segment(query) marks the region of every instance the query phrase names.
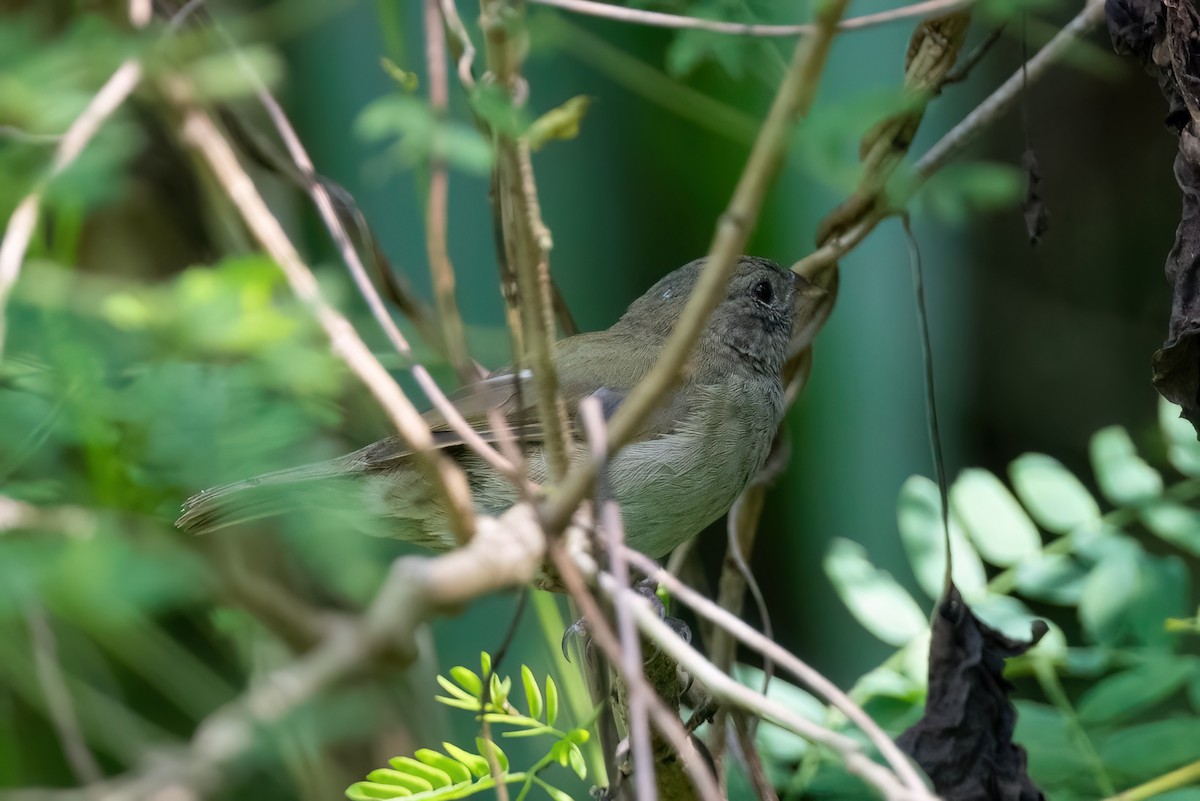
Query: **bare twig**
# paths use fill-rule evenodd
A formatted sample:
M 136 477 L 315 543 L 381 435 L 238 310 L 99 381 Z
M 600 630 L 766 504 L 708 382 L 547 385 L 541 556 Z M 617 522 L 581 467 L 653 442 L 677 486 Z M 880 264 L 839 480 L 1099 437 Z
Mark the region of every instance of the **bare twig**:
M 628 564 L 623 555 L 624 531 L 619 508 L 603 486 L 607 479 L 606 468 L 600 471 L 600 491 L 596 491 L 597 521 L 604 534 L 610 570 L 617 584 L 614 605 L 620 648 L 620 667 L 626 677 L 636 674 L 637 680 L 628 681 L 629 731 L 636 795 L 639 801 L 657 801 L 657 792 L 648 718 L 647 684 L 642 677 L 643 667 L 641 643 L 630 607 L 632 593 Z M 599 401 L 592 395 L 581 402 L 579 412 L 586 431 L 591 454 L 605 465 L 608 456 L 604 417 Z
M 1195 784 L 1200 781 L 1200 761 L 1196 761 L 1153 779 L 1135 787 L 1121 792 L 1104 801 L 1143 801 L 1175 789 Z
M 1040 78 L 1063 53 L 1094 26 L 1104 19 L 1104 0 L 1086 0 L 1085 7 L 1021 68 L 1017 71 L 931 148 L 915 165 L 918 181 L 922 182 L 962 151 L 982 130 L 993 123 L 1013 106 L 1030 83 Z
M 41 199 L 48 183 L 60 174 L 76 160 L 107 119 L 123 104 L 140 82 L 143 74 L 141 64 L 132 58 L 123 62 L 95 95 L 61 138 L 49 173 L 34 190 L 20 202 L 9 219 L 3 240 L 0 244 L 0 359 L 3 355 L 6 327 L 6 313 L 9 297 L 18 278 L 25 254 L 37 224 Z
M 951 159 L 957 155 L 987 127 L 996 121 L 1014 105 L 1029 84 L 1043 76 L 1054 62 L 1081 37 L 1104 18 L 1104 0 L 1087 0 L 1083 9 L 1049 42 L 1022 67 L 934 145 L 916 163 L 909 181 L 904 186 L 896 187 L 888 207 L 877 206 L 869 210 L 862 218 L 847 225 L 834 237 L 822 243 L 819 248 L 792 267 L 802 275 L 812 276 L 826 269 L 859 243 L 884 219 L 902 204 Z
M 635 603 L 633 609 L 642 632 L 658 647 L 670 655 L 720 700 L 734 704 L 801 736 L 813 743 L 830 749 L 841 756 L 849 771 L 862 778 L 878 790 L 889 801 L 904 799 L 935 801 L 935 796 L 926 788 L 913 768 L 905 761 L 902 769 L 890 760 L 894 773 L 871 760 L 856 741 L 806 719 L 732 679 L 680 638 L 644 603 Z M 600 574 L 598 578 L 603 589 L 610 594 L 615 591 L 615 583 L 610 575 Z M 709 601 L 711 609 L 721 610 Z M 661 570 L 655 577 L 666 574 Z
M 433 130 L 432 157 L 426 225 L 427 247 L 444 345 L 451 363 L 465 384 L 479 378 L 479 372 L 468 355 L 462 320 L 455 295 L 455 275 L 447 244 L 447 213 L 449 182 L 448 170 L 437 145 L 438 129 L 436 125 Z M 449 91 L 446 70 L 446 40 L 437 0 L 426 0 L 424 4 L 425 40 L 430 103 L 436 118 L 443 119 L 448 111 Z
M 443 18 L 446 25 L 454 35 L 460 53 L 457 60 L 457 73 L 460 81 L 465 88 L 469 90 L 474 88 L 473 64 L 476 51 L 468 32 L 459 15 L 456 7 L 455 0 L 439 0 Z
M 809 686 L 863 731 L 884 757 L 895 772 L 911 790 L 924 785 L 916 771 L 891 739 L 866 713 L 832 682 L 785 649 L 662 569 L 652 560 L 626 547 L 626 555 L 630 562 L 667 587 L 672 594 L 699 614 L 732 633 L 737 639 L 768 657 Z
M 503 130 L 495 130 L 496 161 L 493 187 L 504 240 L 505 270 L 515 272 L 523 346 L 517 356 L 529 356 L 536 379 L 535 386 L 538 415 L 544 429 L 543 444 L 551 477 L 557 481 L 566 470 L 570 444 L 565 409 L 558 395 L 557 370 L 554 359 L 555 332 L 549 263 L 549 254 L 552 244 L 548 230 L 542 221 L 528 145 Z M 520 72 L 525 51 L 518 4 L 511 4 L 506 0 L 481 0 L 481 26 L 485 35 L 487 63 L 494 80 L 506 92 L 514 110 L 522 104 L 528 92 Z M 511 317 L 511 289 L 506 295 Z
M 710 767 L 697 751 L 682 723 L 649 687 L 643 674 L 639 671 L 625 678 L 632 684 L 641 683 L 641 691 L 648 702 L 648 714 L 653 725 L 671 745 L 686 768 L 687 775 L 703 801 L 721 801 L 722 797 Z M 615 665 L 622 662 L 619 642 L 603 616 L 596 600 L 589 591 L 580 567 L 566 553 L 559 538 L 548 542 L 549 553 L 568 591 L 580 607 L 589 624 L 589 634 Z M 645 606 L 640 600 L 630 605 L 636 610 Z
M 727 22 L 633 8 L 592 0 L 529 0 L 535 4 L 549 6 L 576 13 L 624 22 L 665 28 L 701 30 L 725 34 L 764 37 L 788 37 L 813 35 L 818 33 L 820 25 L 811 23 L 786 25 Z M 941 13 L 970 5 L 975 0 L 925 0 L 898 8 L 841 20 L 836 24 L 839 31 L 857 30 L 907 19 Z
M 831 45 L 837 21 L 844 12 L 848 0 L 834 0 L 823 5 L 819 32 L 797 44 L 792 63 L 778 91 L 728 207 L 719 222 L 702 275 L 652 370 L 630 392 L 609 422 L 609 442 L 613 450 L 625 445 L 686 369 L 688 357 L 713 310 L 723 296 L 734 266 L 756 221 L 765 193 L 783 160 L 793 123 L 808 112 Z M 594 460 L 583 460 L 570 471 L 556 496 L 544 508 L 545 519 L 551 527 L 561 527 L 589 488 L 597 470 Z
M 232 149 L 208 114 L 193 102 L 190 89 L 179 77 L 163 82 L 167 94 L 183 111 L 181 136 L 206 162 L 222 188 L 233 202 L 255 237 L 283 271 L 295 294 L 311 311 L 330 339 L 333 350 L 370 389 L 392 421 L 401 437 L 413 451 L 414 461 L 426 475 L 446 512 L 449 526 L 461 544 L 470 538 L 472 529 L 472 510 L 466 476 L 460 468 L 435 450 L 431 432 L 409 399 L 371 352 L 346 318 L 330 305 L 320 293 L 315 276 L 304 262 L 237 159 Z
M 43 607 L 36 602 L 30 602 L 25 609 L 25 616 L 32 642 L 38 680 L 44 694 L 50 719 L 58 736 L 68 763 L 79 782 L 85 785 L 91 785 L 103 779 L 104 774 L 94 755 L 88 747 L 73 704 L 57 654 L 57 641 L 50 621 Z
M 243 72 L 254 84 L 258 98 L 279 134 L 289 154 L 304 180 L 305 186 L 373 316 L 395 349 L 409 360 L 409 371 L 430 401 L 454 431 L 463 439 L 464 443 L 495 469 L 505 475 L 514 475 L 514 466 L 481 437 L 462 416 L 442 391 L 424 366 L 416 362 L 410 345 L 387 311 L 334 207 L 333 200 L 326 186 L 317 179 L 315 168 L 306 150 L 280 105 L 228 35 L 218 27 L 219 31 L 236 57 Z M 464 347 L 462 357 L 469 363 Z

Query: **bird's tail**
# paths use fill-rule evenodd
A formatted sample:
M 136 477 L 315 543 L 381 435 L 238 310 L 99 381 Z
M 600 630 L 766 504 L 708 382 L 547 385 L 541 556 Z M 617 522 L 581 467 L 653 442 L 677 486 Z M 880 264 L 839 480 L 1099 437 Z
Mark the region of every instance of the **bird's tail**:
M 330 461 L 279 470 L 252 478 L 205 490 L 189 498 L 182 507 L 182 513 L 174 525 L 188 533 L 204 534 L 234 525 L 284 513 L 305 502 L 304 498 L 310 493 L 298 491 L 294 485 L 348 475 L 344 458 Z

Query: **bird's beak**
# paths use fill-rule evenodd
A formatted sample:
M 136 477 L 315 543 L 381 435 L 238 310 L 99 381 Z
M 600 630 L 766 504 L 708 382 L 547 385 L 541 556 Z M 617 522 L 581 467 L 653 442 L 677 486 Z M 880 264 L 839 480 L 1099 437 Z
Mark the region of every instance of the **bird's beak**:
M 802 276 L 796 276 L 797 285 L 794 297 L 795 314 L 789 352 L 794 354 L 810 346 L 816 335 L 827 319 L 833 307 L 836 294 L 836 285 L 827 289 L 818 286 Z

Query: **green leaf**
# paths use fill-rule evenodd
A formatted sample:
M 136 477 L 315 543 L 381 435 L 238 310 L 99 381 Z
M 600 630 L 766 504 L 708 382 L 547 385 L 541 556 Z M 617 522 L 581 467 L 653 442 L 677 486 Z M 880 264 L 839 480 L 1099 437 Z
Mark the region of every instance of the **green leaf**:
M 805 739 L 768 721 L 760 721 L 755 736 L 755 741 L 765 754 L 780 763 L 788 764 L 796 762 L 809 751 L 809 743 Z M 824 722 L 827 712 L 825 705 L 807 691 L 775 676 L 767 687 L 767 697 L 773 702 L 813 722 Z M 761 690 L 764 680 L 763 670 L 741 663 L 735 663 L 732 676 L 741 684 L 757 691 Z
M 484 650 L 480 655 L 481 669 L 481 675 L 486 676 L 492 674 L 492 660 L 490 654 Z
M 838 537 L 832 541 L 824 562 L 824 568 L 840 598 L 859 623 L 876 637 L 894 646 L 903 646 L 928 628 L 926 617 L 917 604 L 889 573 L 878 569 L 867 560 L 865 550 L 858 544 Z
M 490 170 L 493 156 L 491 143 L 474 128 L 455 121 L 438 119 L 426 101 L 415 96 L 389 95 L 373 101 L 363 110 L 356 123 L 356 131 L 360 137 L 369 141 L 392 141 L 389 152 L 393 162 L 405 169 L 437 159 L 470 173 L 484 175 Z
M 1080 481 L 1056 459 L 1042 454 L 1028 453 L 1019 457 L 1010 464 L 1009 475 L 1017 495 L 1036 522 L 1048 531 L 1065 534 L 1079 526 L 1097 521 L 1101 514 L 1096 501 Z
M 1167 453 L 1169 461 L 1182 474 L 1193 477 L 1200 476 L 1200 445 L 1195 428 L 1182 415 L 1181 408 L 1161 397 L 1158 408 L 1159 424 L 1167 444 Z
M 916 200 L 918 213 L 927 210 L 939 219 L 952 223 L 962 223 L 972 213 L 986 212 L 1009 207 L 1020 197 L 1024 182 L 1023 174 L 1011 164 L 979 161 L 948 165 L 930 178 Z
M 433 789 L 433 784 L 421 777 L 411 774 L 406 771 L 380 768 L 370 772 L 367 777 L 368 781 L 378 784 L 392 785 L 400 787 L 415 793 L 425 792 Z
M 529 714 L 529 716 L 535 719 L 541 719 L 543 708 L 543 700 L 542 695 L 536 680 L 531 670 L 526 665 L 522 665 L 521 670 L 522 678 Z
M 388 760 L 395 770 L 404 772 L 428 782 L 434 788 L 440 788 L 448 786 L 454 783 L 450 775 L 446 771 L 430 766 L 422 761 L 409 757 L 401 756 Z
M 478 706 L 478 695 L 473 695 L 443 676 L 439 675 L 436 678 L 439 684 L 449 693 L 455 698 L 464 701 L 474 701 L 476 709 Z
M 473 754 L 448 742 L 443 742 L 442 746 L 449 755 L 465 766 L 476 778 L 490 776 L 490 770 L 487 759 L 477 754 Z
M 984 559 L 993 564 L 1005 567 L 1013 565 L 1038 553 L 1042 545 L 1036 526 L 1001 481 L 990 472 L 980 469 L 968 469 L 961 474 L 950 489 L 950 497 L 953 510 Z
M 346 796 L 352 801 L 376 801 L 380 799 L 386 799 L 401 798 L 411 796 L 412 792 L 402 787 L 365 781 L 361 781 L 351 785 L 346 792 Z
M 547 676 L 545 698 L 546 720 L 547 724 L 553 726 L 557 720 L 559 708 L 559 704 L 558 693 L 556 684 L 551 676 Z
M 1139 517 L 1150 531 L 1164 540 L 1193 555 L 1200 556 L 1200 511 L 1181 504 L 1165 500 L 1158 500 L 1138 510 Z
M 1161 495 L 1163 488 L 1162 476 L 1138 456 L 1135 445 L 1126 430 L 1119 426 L 1110 426 L 1095 433 L 1091 439 L 1089 448 L 1092 464 L 1102 491 L 1115 505 L 1131 505 L 1141 503 Z
M 1167 645 L 1173 637 L 1164 629 L 1167 618 L 1181 615 L 1186 606 L 1189 580 L 1186 568 L 1177 557 L 1160 558 L 1147 555 L 1135 542 L 1125 541 L 1114 546 L 1088 576 L 1079 607 L 1079 618 L 1085 629 L 1096 643 L 1111 645 L 1138 643 L 1148 645 Z
M 414 756 L 422 762 L 445 773 L 454 784 L 470 781 L 471 777 L 469 769 L 460 763 L 445 755 L 431 749 L 423 748 L 416 751 Z
M 493 741 L 485 739 L 481 737 L 476 737 L 476 743 L 479 754 L 483 756 L 486 764 L 489 751 L 493 754 L 499 766 L 501 771 L 506 773 L 509 769 L 509 759 L 503 750 Z
M 1043 552 L 1021 563 L 1016 570 L 1016 588 L 1023 596 L 1044 602 L 1067 606 L 1076 606 L 1080 601 L 1089 571 L 1082 566 L 1073 556 Z
M 914 573 L 922 590 L 932 598 L 941 598 L 945 565 L 945 539 L 942 522 L 940 493 L 935 483 L 924 476 L 911 476 L 901 488 L 898 501 L 897 518 L 900 535 Z M 983 595 L 986 585 L 986 572 L 977 552 L 964 535 L 956 519 L 950 519 L 950 535 L 953 558 L 953 578 L 966 600 L 971 601 Z
M 585 779 L 587 775 L 586 763 L 582 752 L 578 745 L 572 743 L 569 747 L 568 754 L 569 765 L 580 779 Z
M 1093 776 L 1094 769 L 1085 746 L 1079 739 L 1078 733 L 1067 718 L 1058 710 L 1049 706 L 1019 700 L 1014 703 L 1018 712 L 1014 740 L 1027 750 L 1030 775 L 1039 783 L 1053 783 Z
M 563 791 L 550 785 L 540 778 L 536 776 L 532 779 L 543 791 L 547 793 L 553 801 L 575 801 L 570 795 Z
M 479 676 L 469 669 L 463 666 L 455 666 L 450 669 L 450 674 L 459 685 L 471 695 L 469 696 L 477 699 L 482 697 L 482 682 Z
M 1089 725 L 1119 722 L 1151 708 L 1173 694 L 1198 673 L 1196 659 L 1178 657 L 1156 659 L 1140 666 L 1111 676 L 1090 687 L 1080 698 L 1077 709 L 1081 721 Z
M 1145 781 L 1200 758 L 1200 718 L 1189 717 L 1163 720 L 1127 728 L 1102 738 L 1097 744 L 1099 755 L 1108 770 L 1124 782 L 1133 783 Z

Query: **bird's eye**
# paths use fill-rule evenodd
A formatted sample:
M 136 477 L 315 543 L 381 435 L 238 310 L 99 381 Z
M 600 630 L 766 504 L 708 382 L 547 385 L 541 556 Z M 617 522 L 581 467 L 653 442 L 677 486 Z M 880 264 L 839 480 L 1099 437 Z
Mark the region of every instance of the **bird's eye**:
M 773 288 L 769 281 L 764 280 L 757 283 L 752 287 L 751 294 L 757 300 L 765 304 L 770 304 L 773 299 Z

